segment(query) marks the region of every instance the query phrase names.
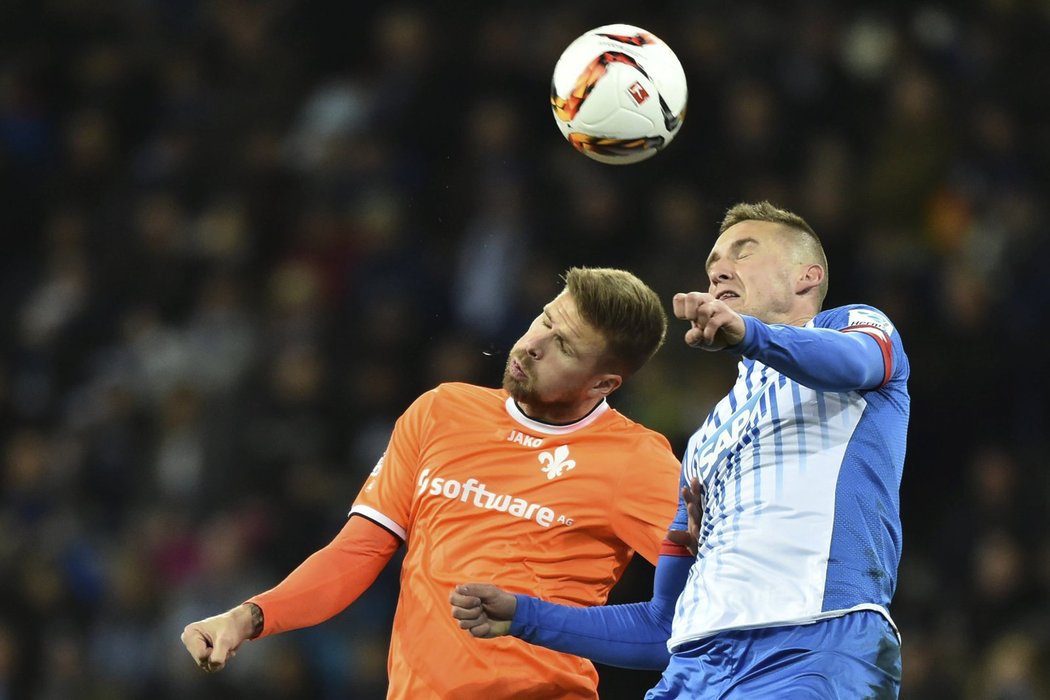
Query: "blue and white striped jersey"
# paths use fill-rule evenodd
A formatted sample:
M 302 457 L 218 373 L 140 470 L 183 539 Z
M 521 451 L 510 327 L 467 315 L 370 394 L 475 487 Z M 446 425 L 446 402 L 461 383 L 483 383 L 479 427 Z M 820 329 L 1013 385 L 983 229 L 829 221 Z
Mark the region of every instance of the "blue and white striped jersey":
M 668 649 L 724 630 L 806 623 L 860 609 L 876 610 L 890 620 L 888 607 L 895 588 L 901 549 L 899 490 L 904 459 L 910 399 L 906 388 L 910 368 L 898 334 L 884 313 L 868 306 L 853 305 L 822 311 L 803 328 L 765 324 L 745 316 L 748 329 L 744 342 L 734 349 L 742 355 L 737 382 L 690 440 L 683 461 L 683 481 L 698 477 L 706 493 L 698 554 L 676 608 Z M 871 346 L 843 342 L 842 331 L 865 333 L 881 349 L 883 374 L 858 385 L 857 356 L 874 357 Z M 686 512 L 680 507 L 674 529 L 685 529 Z

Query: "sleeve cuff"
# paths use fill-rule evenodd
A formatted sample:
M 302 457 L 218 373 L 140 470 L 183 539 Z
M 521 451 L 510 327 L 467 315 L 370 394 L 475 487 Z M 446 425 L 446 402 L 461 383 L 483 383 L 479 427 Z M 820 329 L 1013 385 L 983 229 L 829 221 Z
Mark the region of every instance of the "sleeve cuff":
M 731 353 L 740 356 L 748 356 L 755 349 L 756 341 L 760 334 L 762 323 L 755 318 L 747 315 L 740 314 L 745 326 L 745 332 L 744 337 L 738 344 L 727 346 L 726 350 Z
M 515 613 L 510 626 L 509 633 L 511 636 L 523 638 L 529 627 L 527 621 L 532 618 L 533 598 L 530 596 L 522 594 L 515 594 L 516 604 Z

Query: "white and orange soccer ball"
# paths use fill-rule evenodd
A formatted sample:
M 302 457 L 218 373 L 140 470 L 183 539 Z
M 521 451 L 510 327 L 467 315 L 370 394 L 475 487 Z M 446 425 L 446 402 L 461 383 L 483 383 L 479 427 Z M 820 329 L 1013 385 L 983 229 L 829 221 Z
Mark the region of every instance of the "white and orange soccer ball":
M 647 30 L 626 24 L 613 24 L 592 29 L 576 39 L 565 49 L 554 68 L 551 92 L 551 104 L 556 122 L 566 139 L 580 152 L 600 162 L 612 164 L 630 164 L 649 158 L 667 146 L 679 131 L 685 115 L 687 98 L 687 82 L 681 63 L 668 45 Z

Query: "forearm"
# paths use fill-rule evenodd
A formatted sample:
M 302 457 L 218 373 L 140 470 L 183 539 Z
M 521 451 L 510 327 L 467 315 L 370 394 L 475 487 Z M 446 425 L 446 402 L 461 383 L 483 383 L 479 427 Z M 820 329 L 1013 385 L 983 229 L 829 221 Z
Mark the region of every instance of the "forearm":
M 782 325 L 769 325 L 745 315 L 746 333 L 743 342 L 730 348 L 732 352 L 760 361 L 805 386 L 821 391 L 847 391 L 876 388 L 883 382 L 886 369 L 884 356 L 877 340 L 863 333 L 844 332 L 823 328 L 806 328 Z
M 670 656 L 667 647 L 676 600 L 683 587 L 693 561 L 691 557 L 661 555 L 657 564 L 653 600 L 643 603 L 582 608 L 560 605 L 521 595 L 517 595 L 517 607 L 509 633 L 533 644 L 584 657 L 603 664 L 636 669 L 664 669 Z
M 248 609 L 253 603 L 260 609 L 262 616 L 261 631 L 255 636 L 260 637 L 319 624 L 342 611 L 359 597 L 372 584 L 401 542 L 394 535 L 362 517 L 352 517 L 332 542 L 309 557 L 277 586 L 248 600 Z
M 533 644 L 591 659 L 599 663 L 626 668 L 660 670 L 666 666 L 669 656 L 666 645 L 670 632 L 670 621 L 664 621 L 653 616 L 649 603 L 581 608 L 562 606 L 527 596 L 518 595 L 518 609 L 511 627 L 511 634 Z

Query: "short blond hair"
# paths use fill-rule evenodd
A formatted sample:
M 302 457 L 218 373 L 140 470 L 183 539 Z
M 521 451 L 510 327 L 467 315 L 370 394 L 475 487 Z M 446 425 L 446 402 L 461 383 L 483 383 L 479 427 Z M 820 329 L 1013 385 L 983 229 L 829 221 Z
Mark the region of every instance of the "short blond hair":
M 606 354 L 610 370 L 619 373 L 625 378 L 633 374 L 649 360 L 664 342 L 667 328 L 667 316 L 656 293 L 632 273 L 620 269 L 572 267 L 563 276 L 567 291 L 573 298 L 582 318 L 600 332 L 607 344 Z
M 761 221 L 779 224 L 796 233 L 796 249 L 805 257 L 798 262 L 815 262 L 821 265 L 825 274 L 818 290 L 818 301 L 822 304 L 828 290 L 828 262 L 821 241 L 810 225 L 800 216 L 790 211 L 776 207 L 767 201 L 755 203 L 738 203 L 728 209 L 720 225 L 719 235 L 735 224 L 745 221 Z

